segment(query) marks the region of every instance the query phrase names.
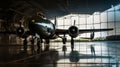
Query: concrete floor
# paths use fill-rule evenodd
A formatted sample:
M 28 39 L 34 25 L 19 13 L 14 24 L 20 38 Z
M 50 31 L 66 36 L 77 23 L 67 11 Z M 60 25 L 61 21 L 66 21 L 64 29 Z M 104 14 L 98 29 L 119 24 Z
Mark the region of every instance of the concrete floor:
M 27 53 L 23 52 L 23 46 L 19 44 L 9 44 L 3 45 L 5 44 L 0 44 L 0 67 L 6 67 L 10 66 L 14 67 L 18 66 L 16 67 L 119 67 L 120 65 L 120 51 L 120 41 L 103 41 L 99 42 L 75 42 L 75 47 L 74 51 L 71 51 L 70 43 L 68 41 L 66 45 L 67 47 L 66 55 L 64 55 L 64 51 L 63 53 L 62 48 L 63 44 L 60 42 L 52 42 L 50 43 L 50 47 L 51 51 L 47 52 L 42 52 L 42 54 L 33 53 L 32 54 L 31 49 L 29 45 L 28 48 Z M 93 45 L 95 50 L 95 56 L 91 54 L 91 50 L 90 45 Z M 54 49 L 56 50 L 51 50 Z
M 58 64 L 58 66 L 56 67 L 62 67 L 60 66 L 67 67 L 119 67 L 120 54 L 119 50 L 120 52 L 120 44 L 119 46 L 120 42 L 118 41 L 111 41 L 107 42 L 109 41 L 105 41 L 103 42 L 75 42 L 75 50 L 73 51 L 77 51 L 79 54 L 79 61 L 77 62 L 71 62 L 70 59 L 65 57 L 64 59 L 58 61 L 58 63 L 66 63 L 64 64 Z M 68 44 L 66 45 L 68 50 L 67 49 L 66 55 L 68 55 L 70 57 L 71 50 L 69 44 L 70 46 L 70 43 L 66 43 Z M 90 45 L 94 45 L 95 53 L 97 55 L 93 56 L 91 53 L 91 50 Z M 60 55 L 63 55 L 63 51 L 62 53 L 61 50 L 59 50 L 59 57 L 61 57 Z

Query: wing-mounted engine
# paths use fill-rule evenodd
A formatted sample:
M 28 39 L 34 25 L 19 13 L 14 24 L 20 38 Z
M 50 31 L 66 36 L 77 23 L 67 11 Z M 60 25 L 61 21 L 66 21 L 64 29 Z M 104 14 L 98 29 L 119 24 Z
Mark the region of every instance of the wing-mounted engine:
M 15 31 L 18 36 L 24 38 L 28 36 L 28 31 L 25 30 L 28 28 L 28 22 L 29 16 L 23 15 L 22 14 L 22 13 L 16 10 L 12 10 L 16 12 L 16 13 L 13 18 L 13 22 L 16 23 L 14 25 L 16 30 Z
M 70 26 L 72 27 L 69 27 L 68 31 L 69 35 L 73 38 L 77 37 L 79 33 L 79 29 L 75 26 Z
M 18 36 L 22 37 L 24 35 L 25 31 L 23 28 L 24 27 L 20 27 L 18 28 L 17 28 L 16 32 Z
M 16 29 L 16 34 L 20 37 L 25 38 L 29 36 L 29 35 L 33 35 L 30 31 L 26 30 L 22 27 L 20 27 Z

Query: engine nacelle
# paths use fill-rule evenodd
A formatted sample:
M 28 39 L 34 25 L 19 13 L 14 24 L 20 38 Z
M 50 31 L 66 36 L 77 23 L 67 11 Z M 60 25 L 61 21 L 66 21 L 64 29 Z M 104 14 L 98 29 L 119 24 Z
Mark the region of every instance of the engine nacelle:
M 17 35 L 21 37 L 23 37 L 25 31 L 24 30 L 22 27 L 19 27 L 16 31 Z
M 79 30 L 76 26 L 72 26 L 70 27 L 69 27 L 68 31 L 69 35 L 73 38 L 77 37 L 79 34 Z

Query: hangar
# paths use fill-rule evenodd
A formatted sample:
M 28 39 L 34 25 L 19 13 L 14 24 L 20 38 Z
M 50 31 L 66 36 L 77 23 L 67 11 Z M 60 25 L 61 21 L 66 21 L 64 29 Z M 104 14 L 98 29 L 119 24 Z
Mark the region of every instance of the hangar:
M 120 45 L 119 47 L 120 41 L 120 34 L 119 30 L 120 26 L 120 1 L 118 0 L 86 0 L 32 0 L 5 0 L 0 3 L 0 49 L 0 65 L 3 67 L 11 66 L 36 67 L 69 67 L 119 67 L 120 65 L 120 61 L 119 60 L 120 56 L 119 51 Z

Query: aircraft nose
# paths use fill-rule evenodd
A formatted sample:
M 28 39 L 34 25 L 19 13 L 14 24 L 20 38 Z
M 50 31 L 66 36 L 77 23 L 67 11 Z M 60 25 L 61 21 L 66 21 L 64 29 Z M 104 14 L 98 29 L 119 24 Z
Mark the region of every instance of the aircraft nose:
M 46 30 L 49 35 L 51 35 L 52 34 L 52 30 L 50 28 L 46 27 L 47 29 Z

